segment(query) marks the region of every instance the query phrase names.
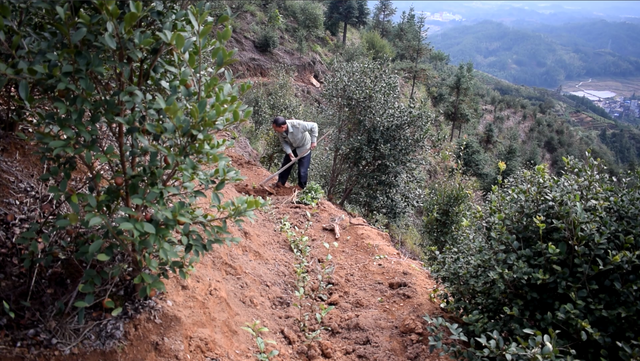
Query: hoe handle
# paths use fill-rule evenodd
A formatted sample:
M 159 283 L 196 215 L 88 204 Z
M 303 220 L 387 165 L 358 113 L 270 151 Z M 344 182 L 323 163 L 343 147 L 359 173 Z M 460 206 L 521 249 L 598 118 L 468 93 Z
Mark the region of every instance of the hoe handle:
M 309 148 L 304 154 L 299 156 L 295 158 L 290 162 L 275 173 L 265 179 L 261 182 L 260 181 L 259 185 L 262 185 L 281 173 L 286 169 L 293 165 L 296 161 L 310 153 L 311 150 Z M 328 132 L 317 141 L 316 144 L 323 140 L 326 136 L 332 132 L 332 130 Z

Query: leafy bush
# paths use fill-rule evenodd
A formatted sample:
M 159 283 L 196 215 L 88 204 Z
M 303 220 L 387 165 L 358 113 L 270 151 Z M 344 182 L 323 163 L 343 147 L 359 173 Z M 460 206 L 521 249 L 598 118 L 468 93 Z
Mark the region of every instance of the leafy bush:
M 316 2 L 304 1 L 290 1 L 285 3 L 284 7 L 286 12 L 290 15 L 297 24 L 297 28 L 294 32 L 301 32 L 305 34 L 305 36 L 317 36 L 321 34 L 323 30 L 323 23 L 324 11 L 322 5 Z
M 123 305 L 108 298 L 111 289 L 138 284 L 141 298 L 165 288 L 161 280 L 174 272 L 185 278 L 192 265 L 216 244 L 235 242 L 228 229 L 228 222 L 240 223 L 264 202 L 260 199 L 240 197 L 223 202 L 221 191 L 227 184 L 241 179 L 239 172 L 231 167 L 224 151 L 230 143 L 214 134 L 248 118 L 252 111 L 237 99 L 251 86 L 237 83 L 225 68 L 233 62 L 234 51 L 227 51 L 224 46 L 231 36 L 228 13 L 213 19 L 208 5 L 200 4 L 182 10 L 170 3 L 117 2 L 113 1 L 69 2 L 35 2 L 26 7 L 18 0 L 3 5 L 2 38 L 14 39 L 11 55 L 3 54 L 0 73 L 18 86 L 20 98 L 14 100 L 23 104 L 39 130 L 36 138 L 46 170 L 41 179 L 49 182 L 52 201 L 42 221 L 33 223 L 18 241 L 24 246 L 24 267 L 52 269 L 71 259 L 80 269 L 80 278 L 58 303 L 58 311 L 64 311 L 66 302 L 80 308 L 79 321 L 83 319 L 84 309 L 104 300 L 105 307 L 115 308 Z M 203 197 L 210 198 L 212 211 L 206 212 L 194 205 Z M 12 309 L 21 304 L 13 300 Z
M 334 64 L 331 75 L 326 80 L 326 86 L 323 94 L 326 106 L 323 112 L 334 131 L 329 138 L 328 149 L 331 166 L 324 178 L 327 194 L 343 205 L 346 201 L 363 209 L 368 216 L 375 212 L 385 215 L 389 219 L 394 219 L 416 207 L 422 199 L 421 174 L 418 170 L 420 156 L 425 149 L 429 126 L 433 118 L 431 111 L 423 104 L 411 103 L 407 105 L 400 103 L 399 80 L 396 74 L 383 63 L 364 61 Z
M 362 41 L 363 45 L 366 50 L 370 55 L 373 60 L 377 60 L 392 59 L 395 55 L 394 49 L 391 45 L 387 40 L 382 38 L 376 31 L 370 31 L 366 32 L 362 35 Z
M 465 207 L 470 200 L 470 195 L 465 188 L 461 180 L 452 179 L 446 180 L 431 183 L 427 190 L 423 209 L 424 213 L 423 220 L 423 234 L 426 239 L 423 245 L 427 247 L 435 247 L 434 250 L 441 250 L 452 241 L 457 227 L 462 223 Z
M 310 182 L 303 191 L 298 194 L 297 203 L 314 206 L 315 207 L 320 200 L 324 197 L 324 192 L 320 185 L 315 182 Z
M 271 27 L 263 27 L 260 31 L 255 42 L 255 46 L 259 51 L 264 52 L 270 52 L 278 48 L 279 44 L 279 36 L 277 31 Z
M 472 338 L 496 331 L 506 339 L 513 340 L 539 330 L 562 330 L 557 335 L 557 344 L 562 354 L 570 355 L 572 348 L 578 358 L 593 360 L 628 356 L 633 351 L 629 345 L 640 337 L 640 313 L 638 309 L 640 290 L 640 171 L 615 180 L 604 173 L 604 167 L 590 157 L 583 163 L 571 158 L 565 159 L 566 173 L 560 176 L 551 176 L 544 165 L 536 167 L 535 171 L 525 171 L 510 178 L 503 188 L 494 187 L 483 209 L 470 208 L 463 217 L 467 220 L 451 240 L 443 240 L 445 247 L 430 256 L 432 273 L 448 290 L 440 295 L 446 309 L 464 318 L 464 331 Z
M 496 170 L 491 158 L 489 156 L 482 148 L 476 138 L 471 138 L 467 139 L 457 139 L 457 150 L 460 155 L 460 159 L 462 166 L 462 170 L 463 174 L 476 177 L 480 183 L 481 189 L 486 192 L 490 191 L 492 186 L 497 182 Z
M 271 81 L 257 83 L 255 87 L 246 97 L 246 103 L 254 109 L 251 118 L 253 126 L 245 132 L 253 147 L 261 155 L 261 164 L 268 169 L 274 166 L 279 166 L 281 159 L 276 157 L 282 150 L 280 142 L 276 134 L 271 127 L 272 120 L 276 115 L 281 115 L 288 119 L 316 119 L 308 115 L 308 108 L 295 93 L 292 79 L 294 75 L 294 70 L 284 66 L 276 66 L 271 75 Z M 295 172 L 291 175 L 295 176 Z

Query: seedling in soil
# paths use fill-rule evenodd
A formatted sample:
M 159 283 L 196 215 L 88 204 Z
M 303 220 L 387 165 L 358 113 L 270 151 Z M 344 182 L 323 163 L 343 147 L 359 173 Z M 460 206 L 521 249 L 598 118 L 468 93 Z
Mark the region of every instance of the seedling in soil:
M 279 354 L 279 351 L 275 349 L 270 351 L 268 354 L 266 351 L 266 344 L 276 344 L 276 342 L 272 340 L 263 340 L 262 334 L 269 331 L 266 327 L 259 326 L 260 322 L 259 320 L 254 320 L 252 324 L 246 323 L 247 326 L 240 327 L 250 333 L 254 338 L 258 347 L 259 353 L 254 354 L 259 361 L 267 361 L 272 359 Z

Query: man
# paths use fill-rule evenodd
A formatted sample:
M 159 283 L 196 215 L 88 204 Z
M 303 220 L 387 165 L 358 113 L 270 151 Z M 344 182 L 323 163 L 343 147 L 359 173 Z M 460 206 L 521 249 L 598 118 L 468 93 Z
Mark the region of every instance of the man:
M 298 186 L 302 189 L 306 188 L 308 177 L 308 170 L 310 165 L 311 155 L 310 150 L 315 149 L 318 133 L 318 127 L 316 123 L 292 119 L 286 120 L 281 116 L 276 116 L 272 122 L 272 127 L 278 135 L 284 151 L 286 153 L 283 159 L 281 168 L 287 165 L 297 157 L 309 152 L 297 161 L 298 165 Z M 284 186 L 289 177 L 292 166 L 279 173 L 277 186 Z

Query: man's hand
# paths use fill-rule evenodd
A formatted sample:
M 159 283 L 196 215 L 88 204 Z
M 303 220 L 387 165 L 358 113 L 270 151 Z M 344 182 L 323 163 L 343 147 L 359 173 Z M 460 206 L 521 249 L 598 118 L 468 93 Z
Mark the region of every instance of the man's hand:
M 295 155 L 294 157 L 293 153 L 290 153 L 288 154 L 291 160 L 293 161 L 295 159 Z
M 316 143 L 314 142 L 315 143 L 311 143 L 310 149 L 312 150 L 316 147 Z

